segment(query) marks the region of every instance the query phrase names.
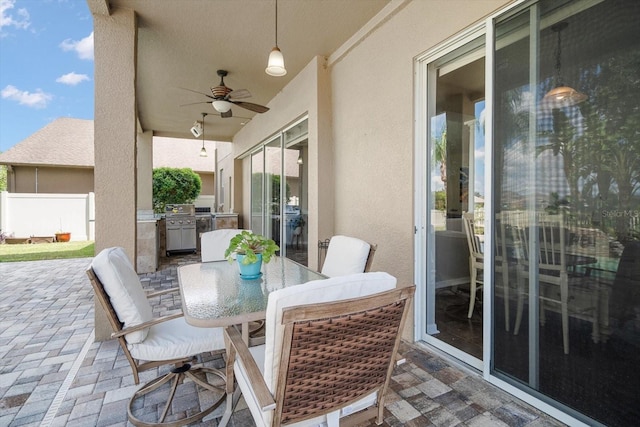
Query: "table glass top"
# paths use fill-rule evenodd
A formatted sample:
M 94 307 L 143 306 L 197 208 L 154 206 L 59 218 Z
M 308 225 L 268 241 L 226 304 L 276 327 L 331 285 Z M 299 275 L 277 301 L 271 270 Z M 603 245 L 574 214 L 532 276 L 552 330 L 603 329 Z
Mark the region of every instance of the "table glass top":
M 314 280 L 326 279 L 326 277 L 286 258 L 275 257 L 268 263 L 262 265 L 262 277 L 252 280 L 245 280 L 240 277 L 237 262 L 220 261 L 192 264 L 178 267 L 178 277 L 180 285 L 185 316 L 189 323 L 198 324 L 202 326 L 213 326 L 217 319 L 228 318 L 238 318 L 265 313 L 269 293 L 275 290 L 297 285 Z

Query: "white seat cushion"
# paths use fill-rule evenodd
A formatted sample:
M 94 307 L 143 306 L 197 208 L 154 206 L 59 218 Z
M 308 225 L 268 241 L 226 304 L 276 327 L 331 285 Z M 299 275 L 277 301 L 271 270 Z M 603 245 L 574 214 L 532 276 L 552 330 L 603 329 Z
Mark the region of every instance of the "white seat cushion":
M 113 247 L 102 250 L 93 260 L 91 267 L 102 284 L 120 321 L 123 322 L 125 328 L 133 326 L 152 320 L 153 316 L 152 309 L 148 301 L 138 276 L 123 248 Z M 149 328 L 143 330 L 130 333 L 125 336 L 127 342 L 132 344 L 142 342 L 147 336 Z
M 133 344 L 128 343 L 128 347 L 134 358 L 147 361 L 160 361 L 188 357 L 209 351 L 222 350 L 225 346 L 222 328 L 202 328 L 189 325 L 183 317 L 164 322 L 151 327 L 145 340 L 139 343 Z
M 338 235 L 331 238 L 321 273 L 329 277 L 333 277 L 359 273 L 364 272 L 367 260 L 370 250 L 370 245 L 365 241 L 352 237 Z
M 244 230 L 240 229 L 221 229 L 219 230 L 215 230 L 203 233 L 201 237 L 201 258 L 202 262 L 220 261 L 225 260 L 224 254 L 229 245 L 231 239 Z

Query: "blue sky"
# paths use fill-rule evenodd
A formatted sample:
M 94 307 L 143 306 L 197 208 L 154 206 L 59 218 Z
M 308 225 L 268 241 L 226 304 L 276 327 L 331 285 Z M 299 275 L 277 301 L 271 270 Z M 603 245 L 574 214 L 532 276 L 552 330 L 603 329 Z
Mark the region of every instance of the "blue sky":
M 93 21 L 85 0 L 0 0 L 0 151 L 4 152 L 59 117 L 69 117 L 85 119 L 94 119 L 94 92 Z

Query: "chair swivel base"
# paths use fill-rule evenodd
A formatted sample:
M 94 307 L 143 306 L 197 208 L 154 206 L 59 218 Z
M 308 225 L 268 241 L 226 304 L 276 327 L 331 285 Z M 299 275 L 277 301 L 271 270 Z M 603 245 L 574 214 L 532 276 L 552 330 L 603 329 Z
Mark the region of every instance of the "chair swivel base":
M 190 364 L 184 364 L 184 365 L 174 368 L 168 373 L 154 379 L 140 387 L 134 394 L 129 401 L 128 410 L 128 417 L 130 422 L 137 427 L 155 427 L 159 426 L 168 427 L 175 427 L 187 425 L 201 420 L 219 407 L 226 397 L 225 387 L 226 377 L 224 373 L 216 369 L 203 367 L 196 367 L 192 368 Z M 189 416 L 180 419 L 169 421 L 165 421 L 172 407 L 173 402 L 178 386 L 183 383 L 185 379 L 189 379 L 198 387 L 220 394 L 220 398 L 214 400 L 211 404 L 195 413 L 189 412 Z M 168 392 L 168 396 L 164 404 L 164 408 L 157 420 L 143 420 L 134 415 L 135 404 L 149 394 L 157 390 L 171 381 Z M 206 374 L 211 374 L 219 377 L 222 381 L 221 386 L 214 386 L 206 381 Z M 201 373 L 205 375 L 205 381 L 197 375 Z M 152 416 L 147 413 L 145 418 Z M 163 405 L 160 402 L 158 406 Z

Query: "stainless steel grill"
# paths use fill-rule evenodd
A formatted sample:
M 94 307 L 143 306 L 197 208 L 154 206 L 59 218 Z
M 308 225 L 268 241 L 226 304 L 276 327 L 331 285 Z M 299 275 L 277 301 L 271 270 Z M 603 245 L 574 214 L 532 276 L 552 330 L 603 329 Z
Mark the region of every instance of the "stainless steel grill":
M 196 252 L 196 224 L 195 207 L 191 204 L 173 204 L 165 206 L 166 236 L 166 255 L 170 257 L 173 252 Z

